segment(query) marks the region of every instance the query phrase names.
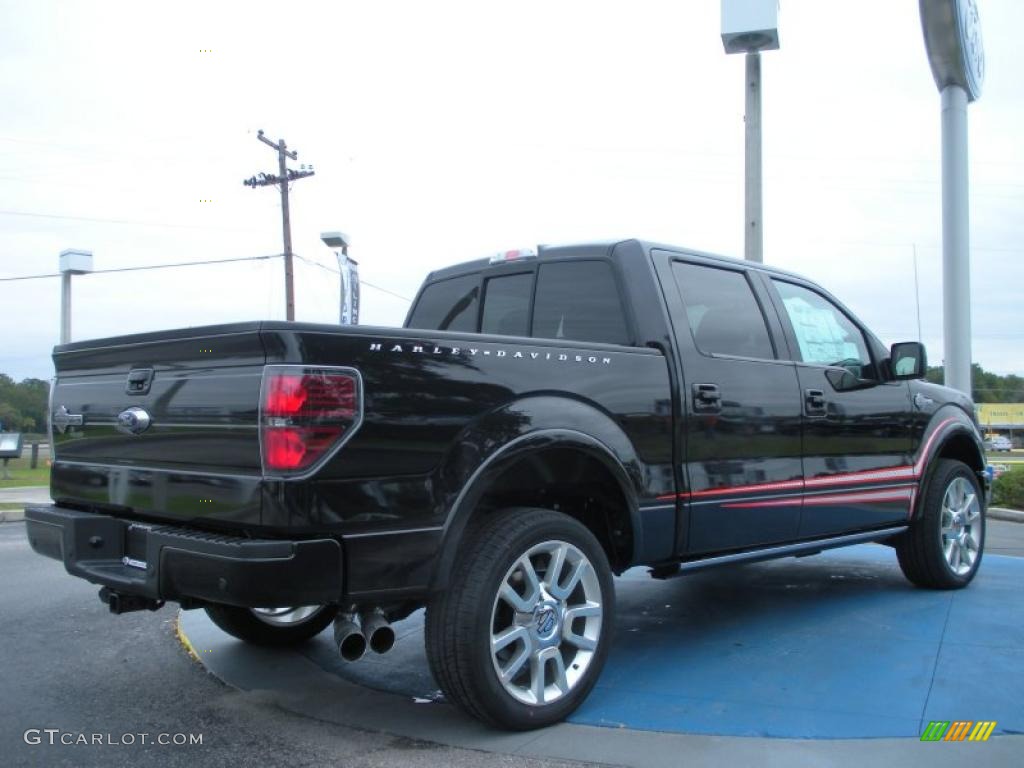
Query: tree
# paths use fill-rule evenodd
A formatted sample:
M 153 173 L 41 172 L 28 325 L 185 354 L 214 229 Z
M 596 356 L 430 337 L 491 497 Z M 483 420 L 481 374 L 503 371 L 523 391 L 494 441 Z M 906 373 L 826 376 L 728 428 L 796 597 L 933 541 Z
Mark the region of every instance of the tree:
M 0 374 L 0 423 L 5 431 L 36 432 L 45 432 L 47 428 L 48 413 L 49 383 L 40 379 L 30 378 L 16 383 L 8 375 Z
M 977 403 L 1017 403 L 1024 402 L 1024 377 L 1013 374 L 1003 376 L 984 370 L 979 363 L 973 363 L 972 368 L 972 398 Z M 929 366 L 925 377 L 928 381 L 939 384 L 944 383 L 944 375 L 943 368 L 938 366 Z

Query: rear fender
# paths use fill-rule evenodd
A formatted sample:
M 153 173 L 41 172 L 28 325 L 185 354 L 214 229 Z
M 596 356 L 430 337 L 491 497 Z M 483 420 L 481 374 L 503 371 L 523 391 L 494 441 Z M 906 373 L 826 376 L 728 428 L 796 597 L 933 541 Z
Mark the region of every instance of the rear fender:
M 594 405 L 570 398 L 550 396 L 536 396 L 518 400 L 482 418 L 462 435 L 443 466 L 441 474 L 451 501 L 443 528 L 441 545 L 431 585 L 434 590 L 445 588 L 459 547 L 478 502 L 502 473 L 529 453 L 553 447 L 571 448 L 597 460 L 606 468 L 626 499 L 633 538 L 632 562 L 636 561 L 643 548 L 638 496 L 642 483 L 641 463 L 629 438 L 613 419 Z

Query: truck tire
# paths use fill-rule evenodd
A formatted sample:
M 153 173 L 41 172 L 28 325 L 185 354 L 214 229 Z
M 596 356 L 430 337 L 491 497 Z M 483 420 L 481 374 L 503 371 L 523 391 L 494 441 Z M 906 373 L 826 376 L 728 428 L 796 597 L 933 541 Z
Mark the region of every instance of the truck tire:
M 493 513 L 467 535 L 465 548 L 456 562 L 447 590 L 427 605 L 425 636 L 429 664 L 436 680 L 449 699 L 471 715 L 487 723 L 513 730 L 533 729 L 559 722 L 576 709 L 592 689 L 606 660 L 614 624 L 614 585 L 606 553 L 592 533 L 575 519 L 548 509 L 515 508 Z
M 927 484 L 921 502 L 921 512 L 896 544 L 898 560 L 904 575 L 917 586 L 934 589 L 959 589 L 970 583 L 977 571 L 983 555 L 985 536 L 984 497 L 975 473 L 963 462 L 940 458 Z
M 337 606 L 332 605 L 279 608 L 245 608 L 220 604 L 205 605 L 206 612 L 212 621 L 225 632 L 250 644 L 274 647 L 284 647 L 298 645 L 307 641 L 323 631 L 333 620 L 337 612 Z

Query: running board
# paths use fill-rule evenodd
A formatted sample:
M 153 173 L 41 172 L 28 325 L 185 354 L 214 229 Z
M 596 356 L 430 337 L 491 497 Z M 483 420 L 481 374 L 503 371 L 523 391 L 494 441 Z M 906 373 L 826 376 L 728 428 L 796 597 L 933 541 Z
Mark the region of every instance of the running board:
M 908 526 L 901 525 L 873 531 L 783 545 L 688 561 L 679 563 L 678 572 L 658 577 L 668 578 L 690 572 L 730 564 L 754 562 L 790 556 L 803 556 L 815 554 L 826 549 L 836 548 L 858 543 L 877 541 L 904 532 Z

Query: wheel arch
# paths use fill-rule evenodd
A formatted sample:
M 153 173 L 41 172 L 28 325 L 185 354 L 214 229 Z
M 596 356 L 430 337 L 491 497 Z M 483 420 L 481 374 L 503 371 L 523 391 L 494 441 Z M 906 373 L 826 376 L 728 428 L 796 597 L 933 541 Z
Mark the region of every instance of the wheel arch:
M 446 587 L 460 546 L 475 516 L 507 507 L 537 507 L 555 509 L 579 520 L 595 535 L 605 550 L 613 569 L 620 572 L 636 561 L 643 546 L 637 491 L 626 461 L 603 441 L 583 431 L 561 427 L 534 430 L 516 437 L 488 455 L 478 466 L 458 493 L 445 522 L 441 546 L 435 565 L 430 587 L 435 591 Z
M 984 472 L 986 464 L 983 443 L 976 427 L 963 413 L 957 411 L 947 411 L 940 419 L 938 413 L 933 420 L 934 426 L 924 442 L 921 454 L 918 459 L 919 491 L 916 495 L 916 501 L 912 514 L 912 519 L 918 519 L 925 493 L 940 459 L 950 459 L 961 461 L 975 472 L 984 491 L 983 495 L 987 501 L 987 485 Z
M 981 473 L 985 468 L 985 460 L 982 450 L 966 429 L 961 428 L 952 431 L 941 443 L 935 457 L 936 459 L 943 458 L 954 459 L 962 462 L 970 467 L 976 472 Z

